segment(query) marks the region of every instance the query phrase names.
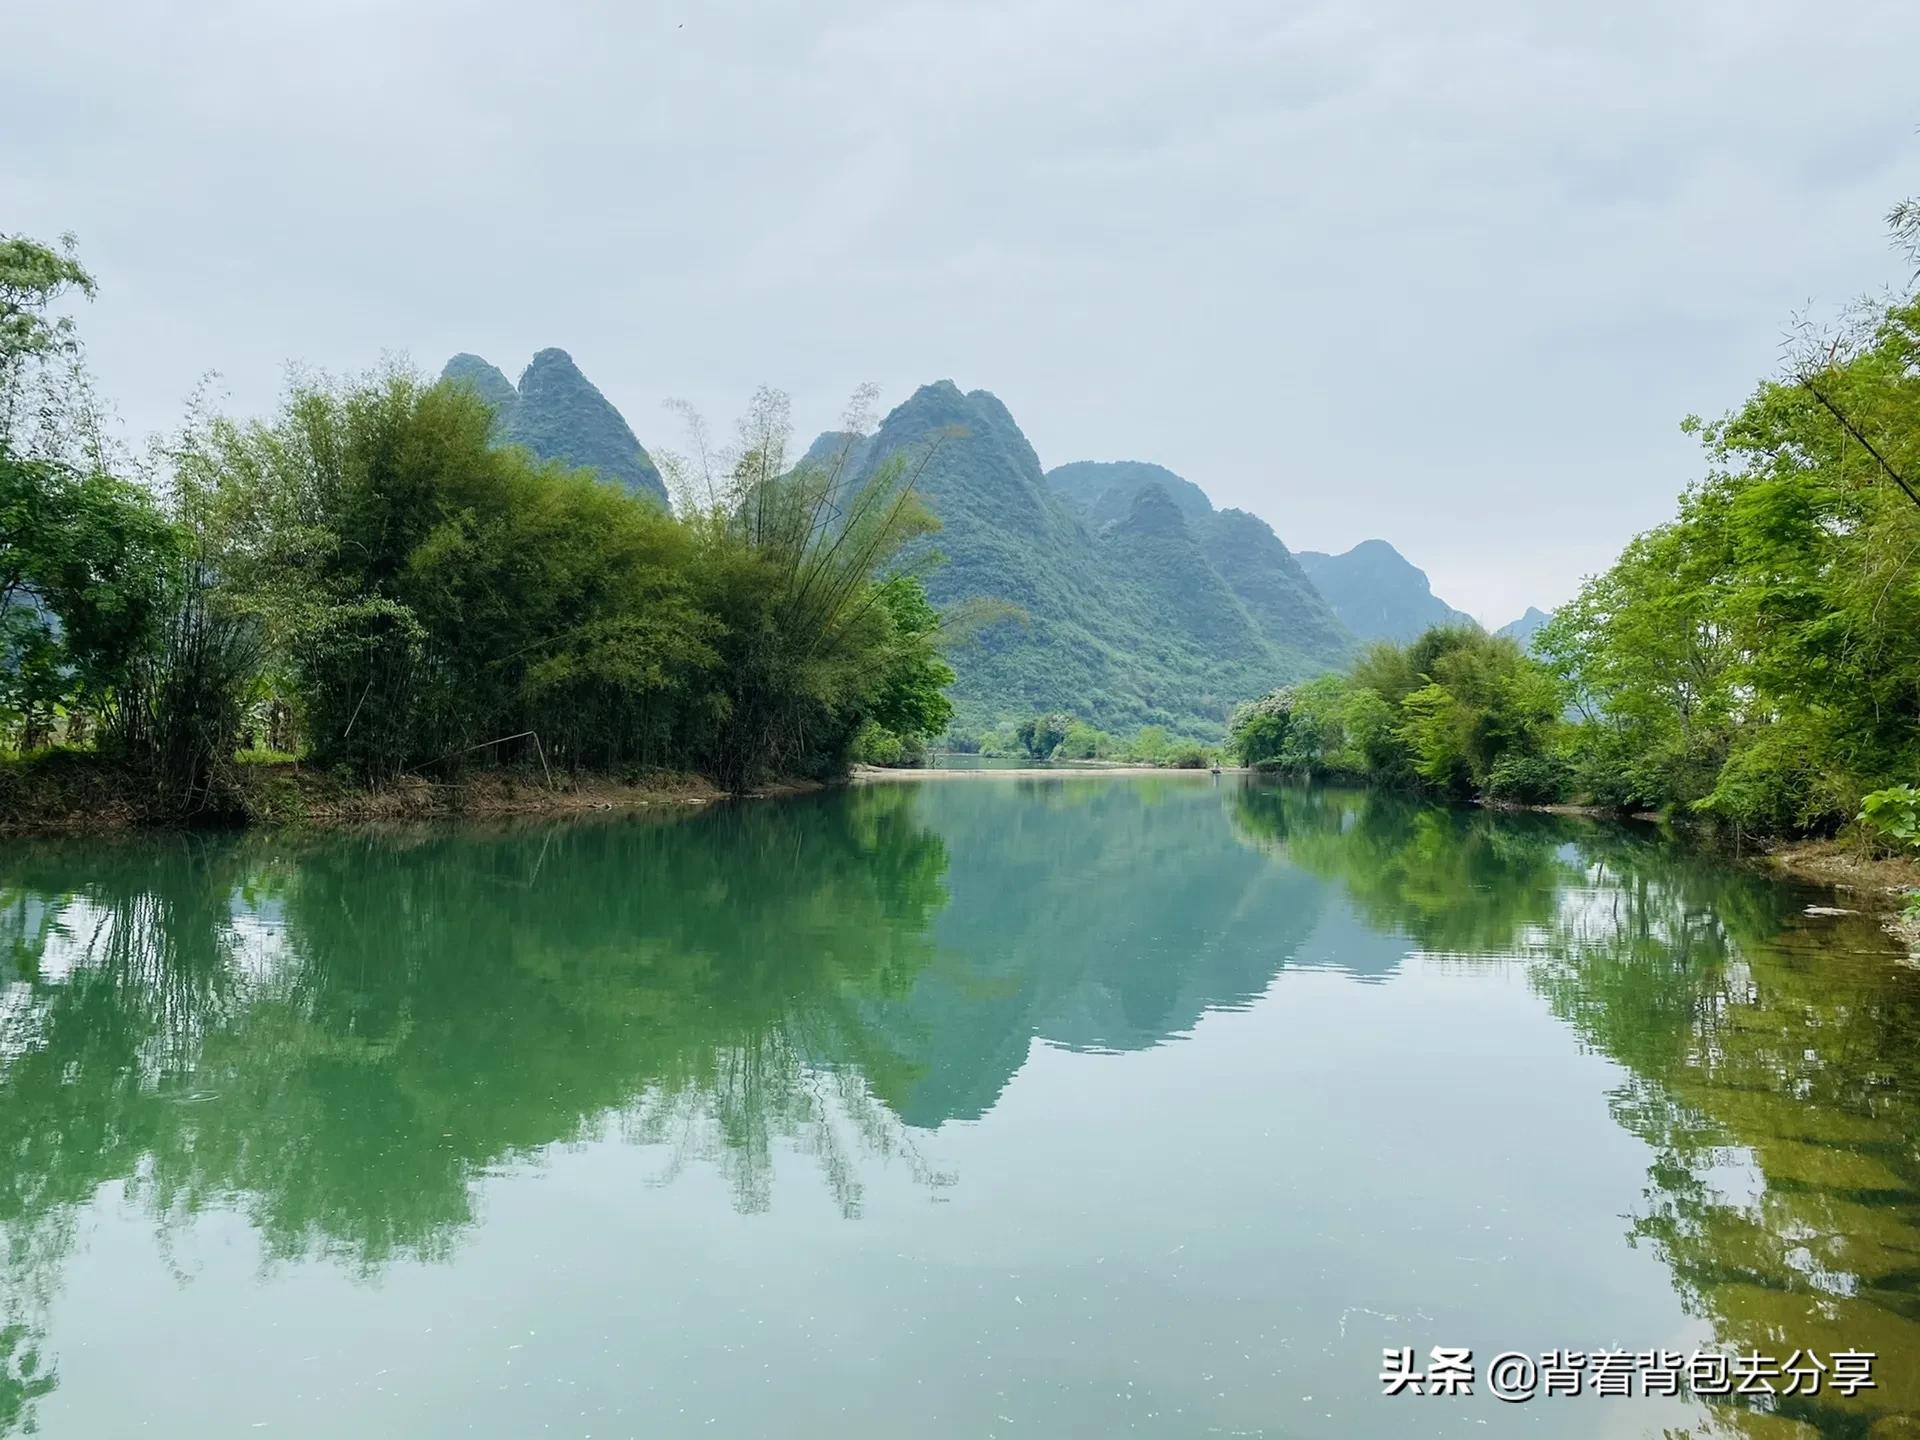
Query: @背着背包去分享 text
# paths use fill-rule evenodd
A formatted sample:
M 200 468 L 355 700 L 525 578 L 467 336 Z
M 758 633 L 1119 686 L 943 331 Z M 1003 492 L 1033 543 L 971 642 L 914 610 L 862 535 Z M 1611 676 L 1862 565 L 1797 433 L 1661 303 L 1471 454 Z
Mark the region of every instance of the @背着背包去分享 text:
M 1825 1393 L 1847 1397 L 1874 1388 L 1875 1352 L 1855 1350 L 1825 1352 L 1797 1349 L 1785 1356 L 1707 1351 L 1597 1349 L 1593 1351 L 1558 1349 L 1535 1353 L 1501 1350 L 1479 1365 L 1472 1347 L 1433 1346 L 1422 1357 L 1414 1346 L 1383 1347 L 1380 1380 L 1384 1395 L 1471 1396 L 1482 1391 L 1508 1403 L 1522 1403 L 1538 1397 L 1655 1397 L 1808 1396 Z

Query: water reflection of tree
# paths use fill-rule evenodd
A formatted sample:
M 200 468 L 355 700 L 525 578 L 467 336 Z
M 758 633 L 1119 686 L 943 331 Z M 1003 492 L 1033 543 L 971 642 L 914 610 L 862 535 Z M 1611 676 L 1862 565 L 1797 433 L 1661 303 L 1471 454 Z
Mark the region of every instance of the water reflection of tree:
M 1657 1151 L 1644 1206 L 1630 1233 L 1663 1256 L 1689 1309 L 1709 1321 L 1723 1345 L 1782 1356 L 1795 1348 L 1877 1350 L 1879 1389 L 1851 1402 L 1801 1396 L 1779 1401 L 1778 1413 L 1832 1434 L 1854 1434 L 1877 1412 L 1920 1411 L 1920 1084 L 1920 975 L 1888 961 L 1869 923 L 1749 928 L 1756 907 L 1740 886 L 1672 872 L 1637 896 L 1642 923 L 1610 938 L 1586 937 L 1534 973 L 1555 1009 L 1592 1043 L 1631 1068 L 1614 1113 Z M 1685 936 L 1687 947 L 1647 941 L 1646 930 Z M 1728 1184 L 1728 1171 L 1755 1177 L 1756 1188 Z M 1710 930 L 1698 918 L 1708 906 L 1723 922 Z M 1729 1425 L 1760 1423 L 1730 1414 Z
M 192 837 L 87 853 L 39 845 L 0 867 L 0 948 L 22 977 L 0 997 L 0 1223 L 9 1261 L 5 1340 L 16 1358 L 0 1367 L 0 1434 L 23 1422 L 48 1373 L 32 1356 L 79 1208 L 114 1181 L 170 1227 L 212 1207 L 243 1206 L 271 1261 L 323 1254 L 370 1272 L 398 1256 L 442 1256 L 472 1221 L 474 1182 L 489 1169 L 592 1135 L 699 1136 L 669 1159 L 719 1163 L 743 1207 L 766 1204 L 775 1154 L 784 1143 L 813 1156 L 844 1211 L 859 1208 L 854 1154 L 913 1152 L 903 1127 L 871 1099 L 875 1085 L 909 1079 L 913 1066 L 862 1022 L 862 1004 L 905 987 L 928 959 L 927 925 L 945 901 L 943 842 L 911 819 L 911 793 L 876 787 L 831 804 L 730 805 L 674 825 L 636 820 L 523 829 L 481 840 L 466 832 L 303 841 Z M 924 1162 L 914 1171 L 931 1186 L 942 1178 Z
M 692 1164 L 718 1166 L 742 1209 L 765 1207 L 782 1149 L 809 1154 L 844 1213 L 859 1210 L 862 1160 L 895 1153 L 929 1187 L 943 1181 L 898 1119 L 902 1097 L 939 1090 L 923 1077 L 1009 1050 L 968 1093 L 995 1094 L 1044 1016 L 1074 1015 L 1111 990 L 1147 1042 L 1214 1002 L 1256 993 L 1277 966 L 1285 924 L 1312 925 L 1321 889 L 1303 874 L 1337 881 L 1366 922 L 1440 953 L 1519 957 L 1555 1014 L 1623 1068 L 1612 1111 L 1655 1154 L 1630 1238 L 1659 1252 L 1685 1301 L 1727 1345 L 1782 1355 L 1797 1347 L 1878 1349 L 1881 1388 L 1847 1409 L 1795 1400 L 1774 1417 L 1729 1409 L 1715 1423 L 1758 1438 L 1791 1418 L 1833 1435 L 1860 1434 L 1875 1415 L 1920 1408 L 1920 973 L 1884 962 L 1871 926 L 1806 922 L 1797 893 L 1637 831 L 1565 818 L 1438 810 L 1379 796 L 1262 785 L 1232 795 L 1236 845 L 1191 789 L 1169 788 L 1151 816 L 1119 789 L 1051 785 L 1038 806 L 1000 807 L 957 788 L 944 800 L 960 875 L 982 901 L 942 921 L 967 967 L 929 966 L 929 927 L 945 905 L 949 855 L 908 788 L 720 810 L 683 824 L 535 825 L 479 840 L 447 833 L 298 842 L 186 837 L 118 849 L 34 847 L 0 862 L 0 1033 L 0 1237 L 8 1247 L 8 1309 L 0 1315 L 0 1434 L 22 1426 L 54 1377 L 38 1338 L 80 1206 L 117 1181 L 170 1226 L 213 1206 L 243 1204 L 271 1258 L 327 1255 L 369 1272 L 395 1257 L 444 1255 L 469 1225 L 478 1177 L 557 1143 L 609 1134 L 661 1145 L 661 1180 Z M 1003 955 L 1006 1005 L 951 994 Z M 1254 929 L 1198 958 L 1234 914 Z M 1147 913 L 1167 943 L 1126 945 Z M 1255 850 L 1283 855 L 1296 871 L 1274 875 Z M 951 1095 L 928 1104 L 928 1121 L 958 1113 Z
M 1579 875 L 1579 867 L 1561 853 L 1575 833 L 1573 823 L 1555 816 L 1491 814 L 1485 811 L 1424 805 L 1393 794 L 1290 785 L 1247 785 L 1234 795 L 1233 816 L 1237 831 L 1250 842 L 1275 850 L 1302 870 L 1340 883 L 1359 916 L 1373 928 L 1404 933 L 1424 949 L 1448 953 L 1508 952 L 1526 928 L 1552 922 L 1558 890 Z
M 237 992 L 228 930 L 231 847 L 188 836 L 163 841 L 151 852 L 151 867 L 167 883 L 155 888 L 118 886 L 110 863 L 74 864 L 81 851 L 35 849 L 0 878 L 0 952 L 11 956 L 15 980 L 0 993 L 0 1242 L 5 1246 L 7 1285 L 0 1297 L 0 1434 L 31 1420 L 32 1402 L 51 1390 L 56 1376 L 41 1346 L 45 1310 L 73 1240 L 75 1213 L 103 1182 L 132 1175 L 152 1133 L 151 1096 L 166 1094 L 170 1078 L 209 1029 L 231 1014 Z M 90 872 L 107 878 L 79 889 L 61 888 Z M 49 968 L 61 971 L 60 983 L 48 983 Z
M 715 1164 L 727 1178 L 736 1207 L 749 1214 L 765 1211 L 771 1203 L 772 1156 L 777 1143 L 797 1140 L 816 1165 L 843 1215 L 857 1216 L 862 1203 L 861 1159 L 904 1159 L 914 1180 L 931 1191 L 946 1187 L 952 1180 L 924 1157 L 910 1132 L 876 1096 L 864 1072 L 857 1069 L 821 1070 L 790 1054 L 791 1038 L 771 1031 L 750 1048 L 714 1054 L 711 1075 L 701 1084 L 658 1088 L 642 1098 L 624 1121 L 624 1133 L 638 1142 L 665 1147 L 670 1159 L 658 1181 L 669 1182 L 694 1161 Z
M 1626 1071 L 1611 1101 L 1615 1120 L 1654 1148 L 1643 1207 L 1630 1221 L 1629 1239 L 1659 1252 L 1687 1309 L 1707 1321 L 1724 1347 L 1784 1358 L 1796 1349 L 1877 1351 L 1879 1388 L 1854 1398 L 1783 1396 L 1771 1411 L 1723 1406 L 1703 1434 L 1861 1436 L 1875 1420 L 1920 1411 L 1920 975 L 1887 956 L 1871 920 L 1808 921 L 1802 893 L 1639 829 L 1566 819 L 1430 809 L 1379 796 L 1264 786 L 1247 791 L 1234 810 L 1241 832 L 1316 873 L 1338 878 L 1369 923 L 1401 929 L 1428 949 L 1518 956 L 1556 1015 Z

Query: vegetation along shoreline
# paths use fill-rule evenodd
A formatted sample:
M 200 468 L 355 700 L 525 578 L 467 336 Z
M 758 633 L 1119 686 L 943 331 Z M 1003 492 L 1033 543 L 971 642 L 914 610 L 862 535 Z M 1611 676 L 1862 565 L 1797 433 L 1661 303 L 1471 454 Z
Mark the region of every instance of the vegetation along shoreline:
M 1445 802 L 1652 815 L 1794 872 L 1880 895 L 1909 892 L 1920 844 L 1920 489 L 1920 294 L 1864 304 L 1719 421 L 1687 420 L 1707 463 L 1668 521 L 1636 537 L 1565 605 L 1513 634 L 1491 634 L 1425 595 L 1438 622 L 1370 642 L 1328 610 L 1312 655 L 1246 651 L 1239 669 L 1167 673 L 1124 706 L 1091 679 L 1063 691 L 1044 666 L 999 664 L 1051 621 L 1004 547 L 1018 539 L 981 485 L 998 455 L 1061 537 L 1128 542 L 1131 567 L 1211 600 L 1223 626 L 1254 603 L 1229 532 L 1247 528 L 1173 473 L 1145 464 L 1070 464 L 1046 475 L 997 400 L 944 383 L 924 388 L 876 430 L 862 391 L 844 423 L 793 459 L 785 398 L 759 392 L 729 446 L 690 426 L 692 458 L 647 453 L 561 351 L 541 352 L 517 391 L 481 360 L 463 355 L 435 382 L 394 364 L 357 377 L 296 376 L 273 415 L 244 423 L 193 409 L 179 431 L 135 458 L 111 441 L 65 301 L 95 288 L 72 247 L 8 236 L 0 252 L 0 829 L 256 823 L 637 804 L 845 780 L 856 766 L 909 763 L 939 745 L 995 758 L 1199 770 L 1222 766 L 1392 790 Z M 1319 593 L 1265 531 L 1269 578 L 1295 600 Z M 1892 213 L 1893 238 L 1920 261 L 1920 209 Z M 596 438 L 585 451 L 535 452 L 559 433 Z

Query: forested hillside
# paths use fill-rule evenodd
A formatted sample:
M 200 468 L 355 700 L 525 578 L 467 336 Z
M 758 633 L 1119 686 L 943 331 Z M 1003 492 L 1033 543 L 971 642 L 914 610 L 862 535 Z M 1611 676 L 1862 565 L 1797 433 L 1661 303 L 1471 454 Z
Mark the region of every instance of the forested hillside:
M 1309 654 L 1337 663 L 1355 648 L 1355 638 L 1308 577 L 1298 561 L 1266 522 L 1244 510 L 1230 509 L 1214 512 L 1200 533 L 1209 560 L 1266 635 L 1285 637 Z
M 1149 484 L 1161 488 L 1189 521 L 1197 523 L 1213 513 L 1212 501 L 1199 486 L 1160 465 L 1135 461 L 1100 462 L 1080 461 L 1059 465 L 1046 472 L 1046 480 L 1054 490 L 1076 505 L 1096 529 L 1126 514 L 1134 495 Z
M 446 363 L 441 377 L 468 385 L 495 410 L 497 437 L 503 442 L 524 447 L 538 459 L 594 469 L 633 492 L 667 504 L 667 491 L 656 466 L 620 413 L 582 373 L 565 350 L 550 348 L 537 352 L 516 389 L 495 366 L 478 356 L 462 352 Z
M 1362 640 L 1410 641 L 1432 626 L 1475 625 L 1472 617 L 1448 605 L 1431 591 L 1427 576 L 1384 540 L 1369 539 L 1338 555 L 1309 551 L 1298 552 L 1299 563 L 1344 625 Z
M 1113 462 L 1072 462 L 1047 471 L 1048 484 L 1076 505 L 1096 531 L 1130 514 L 1136 496 L 1152 488 L 1164 493 L 1178 509 L 1213 570 L 1242 605 L 1259 633 L 1315 658 L 1336 664 L 1353 649 L 1353 638 L 1305 574 L 1298 561 L 1265 521 L 1247 512 L 1234 509 L 1216 511 L 1202 488 L 1159 465 L 1133 461 Z
M 1216 513 L 1202 491 L 1155 465 L 1069 465 L 1049 476 L 1003 403 L 986 391 L 961 392 L 950 380 L 922 387 L 867 437 L 831 432 L 815 442 L 808 459 L 820 464 L 852 445 L 849 480 L 899 454 L 921 466 L 917 488 L 943 526 L 918 549 L 930 597 L 944 610 L 978 599 L 1003 602 L 1021 613 L 972 634 L 954 653 L 956 727 L 969 731 L 1040 711 L 1068 712 L 1116 733 L 1159 724 L 1185 734 L 1218 736 L 1235 703 L 1272 685 L 1274 677 L 1303 678 L 1344 660 L 1352 644 L 1272 532 L 1251 516 Z

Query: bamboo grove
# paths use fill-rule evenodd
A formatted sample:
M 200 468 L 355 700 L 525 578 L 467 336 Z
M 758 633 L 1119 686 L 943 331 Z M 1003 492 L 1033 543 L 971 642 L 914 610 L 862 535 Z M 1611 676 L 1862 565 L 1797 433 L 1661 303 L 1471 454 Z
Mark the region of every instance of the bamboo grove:
M 181 812 L 217 810 L 236 753 L 299 754 L 364 784 L 506 764 L 616 772 L 690 769 L 738 791 L 777 776 L 830 776 L 867 748 L 894 753 L 946 728 L 951 673 L 938 653 L 939 620 L 899 552 L 935 524 L 915 494 L 914 459 L 903 456 L 854 482 L 844 455 L 822 467 L 789 466 L 784 401 L 771 391 L 757 397 L 735 446 L 675 464 L 676 514 L 600 479 L 494 444 L 492 411 L 474 392 L 390 365 L 349 381 L 297 376 L 272 418 L 246 423 L 200 413 L 139 461 L 117 455 L 105 440 L 71 323 L 52 317 L 57 299 L 94 288 L 72 249 L 0 238 L 0 737 L 15 752 L 86 749 Z

